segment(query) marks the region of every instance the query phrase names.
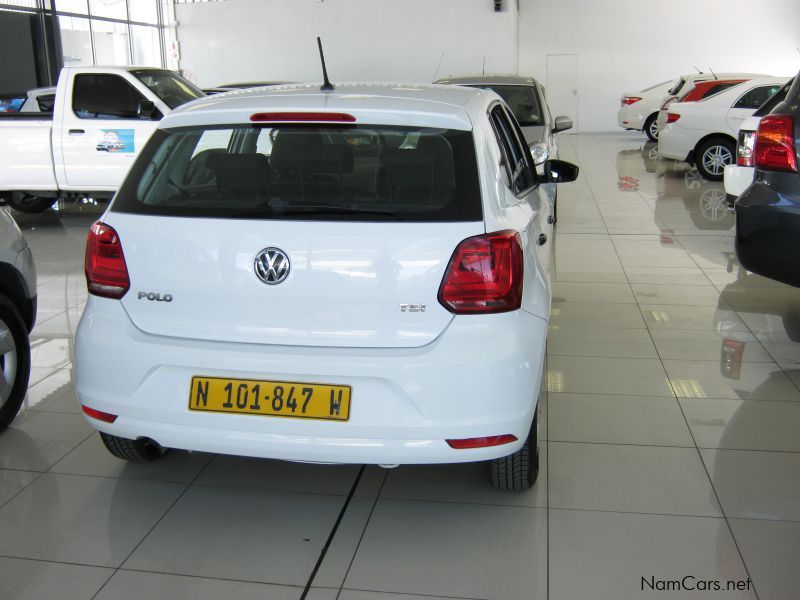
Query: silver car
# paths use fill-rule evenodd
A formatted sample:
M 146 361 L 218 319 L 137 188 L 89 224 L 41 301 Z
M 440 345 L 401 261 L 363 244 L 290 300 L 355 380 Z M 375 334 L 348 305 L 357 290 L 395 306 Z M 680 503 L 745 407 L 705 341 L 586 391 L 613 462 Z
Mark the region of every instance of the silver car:
M 4 430 L 16 416 L 26 392 L 30 371 L 30 348 L 28 336 L 34 325 L 36 314 L 36 277 L 32 253 L 19 228 L 7 209 L 0 207 L 0 431 Z
M 447 85 L 460 85 L 492 90 L 506 102 L 519 123 L 529 146 L 539 173 L 543 174 L 544 165 L 548 158 L 558 158 L 557 133 L 570 129 L 573 125 L 571 118 L 566 116 L 553 117 L 547 104 L 544 87 L 532 77 L 509 75 L 473 75 L 439 79 L 433 83 Z M 557 219 L 557 183 L 549 183 L 541 185 L 551 202 L 553 217 Z

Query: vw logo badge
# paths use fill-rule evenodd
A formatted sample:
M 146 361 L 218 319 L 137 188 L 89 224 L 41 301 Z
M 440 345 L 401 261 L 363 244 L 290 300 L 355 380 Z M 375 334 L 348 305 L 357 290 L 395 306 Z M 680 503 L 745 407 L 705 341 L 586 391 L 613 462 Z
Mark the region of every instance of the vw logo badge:
M 260 251 L 256 256 L 254 262 L 254 267 L 255 273 L 259 280 L 268 285 L 274 285 L 282 283 L 288 277 L 290 270 L 290 262 L 288 257 L 284 251 L 274 247 L 269 247 Z

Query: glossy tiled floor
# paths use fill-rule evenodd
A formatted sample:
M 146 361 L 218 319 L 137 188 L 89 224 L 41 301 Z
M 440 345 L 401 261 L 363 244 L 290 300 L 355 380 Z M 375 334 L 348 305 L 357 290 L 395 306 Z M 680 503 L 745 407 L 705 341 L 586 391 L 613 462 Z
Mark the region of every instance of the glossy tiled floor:
M 724 207 L 722 185 L 703 182 L 693 170 L 655 160 L 655 148 L 636 134 L 564 136 L 561 156 L 581 164 L 582 179 L 561 189 L 554 269 L 555 278 L 545 394 L 543 464 L 538 485 L 526 494 L 502 494 L 487 487 L 481 465 L 405 468 L 390 471 L 356 466 L 324 467 L 175 452 L 153 465 L 128 465 L 111 457 L 80 415 L 71 382 L 72 339 L 85 297 L 82 260 L 86 229 L 103 207 L 75 204 L 37 217 L 17 215 L 33 248 L 39 269 L 40 319 L 33 336 L 34 370 L 25 410 L 0 440 L 0 598 L 130 599 L 300 598 L 308 583 L 314 600 L 410 600 L 419 598 L 617 600 L 654 597 L 796 599 L 800 582 L 800 292 L 742 271 L 733 253 L 733 217 Z M 703 580 L 752 581 L 749 591 L 651 591 L 649 587 L 684 578 L 701 589 Z M 322 561 L 323 546 L 336 530 Z

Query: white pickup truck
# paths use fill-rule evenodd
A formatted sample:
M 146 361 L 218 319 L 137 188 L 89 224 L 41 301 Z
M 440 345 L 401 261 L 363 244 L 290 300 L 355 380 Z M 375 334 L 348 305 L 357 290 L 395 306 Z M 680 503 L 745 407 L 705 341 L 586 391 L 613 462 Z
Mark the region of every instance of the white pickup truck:
M 38 212 L 47 209 L 59 197 L 90 195 L 94 197 L 110 197 L 117 190 L 135 157 L 154 131 L 160 119 L 177 106 L 204 96 L 203 92 L 174 72 L 162 69 L 130 67 L 67 67 L 62 70 L 57 86 L 53 112 L 0 113 L 0 194 L 13 208 L 25 212 Z

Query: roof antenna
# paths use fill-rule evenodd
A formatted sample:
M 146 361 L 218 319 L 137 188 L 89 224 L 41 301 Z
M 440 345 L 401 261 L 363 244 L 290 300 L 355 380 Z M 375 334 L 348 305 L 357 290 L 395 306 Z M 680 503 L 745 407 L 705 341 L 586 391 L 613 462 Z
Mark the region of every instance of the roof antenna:
M 485 74 L 485 68 L 486 58 L 484 55 L 483 60 L 482 74 L 486 75 Z
M 694 65 L 695 70 L 699 73 L 697 74 L 702 74 L 704 73 L 700 70 L 695 66 Z
M 709 70 L 712 75 L 716 81 L 718 78 L 711 68 L 709 66 Z
M 323 84 L 320 88 L 323 91 L 331 91 L 335 89 L 329 80 L 326 68 L 325 60 L 320 37 L 318 35 L 317 39 L 320 56 L 322 67 L 324 81 Z
M 437 81 L 437 76 L 439 72 L 445 53 L 441 53 L 440 58 L 437 65 L 432 81 L 434 82 Z

